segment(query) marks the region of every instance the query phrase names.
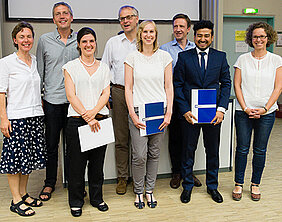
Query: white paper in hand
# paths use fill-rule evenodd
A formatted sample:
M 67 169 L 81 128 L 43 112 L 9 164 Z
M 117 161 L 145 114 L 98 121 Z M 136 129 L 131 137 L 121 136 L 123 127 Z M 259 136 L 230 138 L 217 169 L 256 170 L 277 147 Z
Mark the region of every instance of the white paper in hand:
M 108 118 L 103 120 L 99 121 L 101 128 L 98 132 L 92 132 L 90 127 L 88 124 L 80 127 L 78 127 L 78 131 L 80 142 L 81 148 L 81 152 L 84 152 L 110 143 L 115 142 L 114 135 L 112 120 L 112 118 Z

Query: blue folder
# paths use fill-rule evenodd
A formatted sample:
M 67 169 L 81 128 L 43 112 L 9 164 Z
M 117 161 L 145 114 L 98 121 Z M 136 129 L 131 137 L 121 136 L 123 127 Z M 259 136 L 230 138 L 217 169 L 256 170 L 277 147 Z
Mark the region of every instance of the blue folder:
M 216 112 L 216 98 L 217 92 L 216 94 L 216 89 L 192 89 L 192 98 L 191 111 L 194 116 L 198 119 L 198 121 L 194 121 L 194 123 L 210 123 L 215 116 Z
M 160 131 L 158 128 L 162 123 L 164 119 L 164 103 L 162 102 L 157 102 L 155 103 L 150 103 L 139 106 L 139 119 L 146 125 L 146 129 L 144 130 L 140 130 L 141 137 L 142 136 L 149 135 L 159 133 L 165 131 L 163 130 Z

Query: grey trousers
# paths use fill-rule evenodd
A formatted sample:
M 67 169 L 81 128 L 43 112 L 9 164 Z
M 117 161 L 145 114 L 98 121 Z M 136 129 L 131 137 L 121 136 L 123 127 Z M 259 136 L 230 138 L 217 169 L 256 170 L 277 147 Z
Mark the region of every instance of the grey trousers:
M 132 157 L 132 170 L 134 186 L 134 193 L 144 193 L 144 183 L 146 191 L 153 191 L 157 175 L 159 158 L 160 156 L 160 147 L 164 137 L 164 133 L 162 133 L 141 137 L 140 134 L 139 129 L 135 127 L 130 117 L 129 118 L 129 128 L 131 137 Z M 146 181 L 144 180 L 146 176 Z
M 115 156 L 116 160 L 117 176 L 120 177 L 124 177 L 128 180 L 129 170 L 129 166 L 128 168 L 129 160 L 129 139 L 128 116 L 128 111 L 125 99 L 125 91 L 122 89 L 113 86 L 111 92 L 113 104 L 113 108 L 112 112 L 113 116 L 113 124 L 115 136 Z

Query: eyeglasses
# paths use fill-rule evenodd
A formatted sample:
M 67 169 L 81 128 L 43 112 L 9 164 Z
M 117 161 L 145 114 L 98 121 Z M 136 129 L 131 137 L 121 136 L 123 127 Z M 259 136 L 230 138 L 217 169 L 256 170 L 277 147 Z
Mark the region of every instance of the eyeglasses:
M 126 18 L 126 20 L 130 20 L 137 15 L 128 15 L 124 17 L 120 17 L 119 20 L 120 22 L 124 22 L 125 20 Z
M 261 39 L 262 40 L 266 39 L 268 36 L 266 35 L 262 35 L 260 36 L 253 36 L 252 38 L 255 40 Z

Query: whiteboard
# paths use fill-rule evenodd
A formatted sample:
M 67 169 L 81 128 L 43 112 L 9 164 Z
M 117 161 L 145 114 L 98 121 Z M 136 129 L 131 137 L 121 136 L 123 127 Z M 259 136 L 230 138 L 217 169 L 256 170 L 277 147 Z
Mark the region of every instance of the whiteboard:
M 187 14 L 192 21 L 199 21 L 201 18 L 201 0 L 67 0 L 66 2 L 71 5 L 74 15 L 74 20 L 84 20 L 117 21 L 119 8 L 124 5 L 133 5 L 139 12 L 139 18 L 142 20 L 149 20 L 171 21 L 173 16 L 176 14 L 181 13 Z M 27 21 L 30 20 L 48 20 L 52 19 L 52 10 L 54 3 L 61 1 L 59 0 L 5 0 L 6 14 L 6 20 L 16 20 L 23 19 Z

